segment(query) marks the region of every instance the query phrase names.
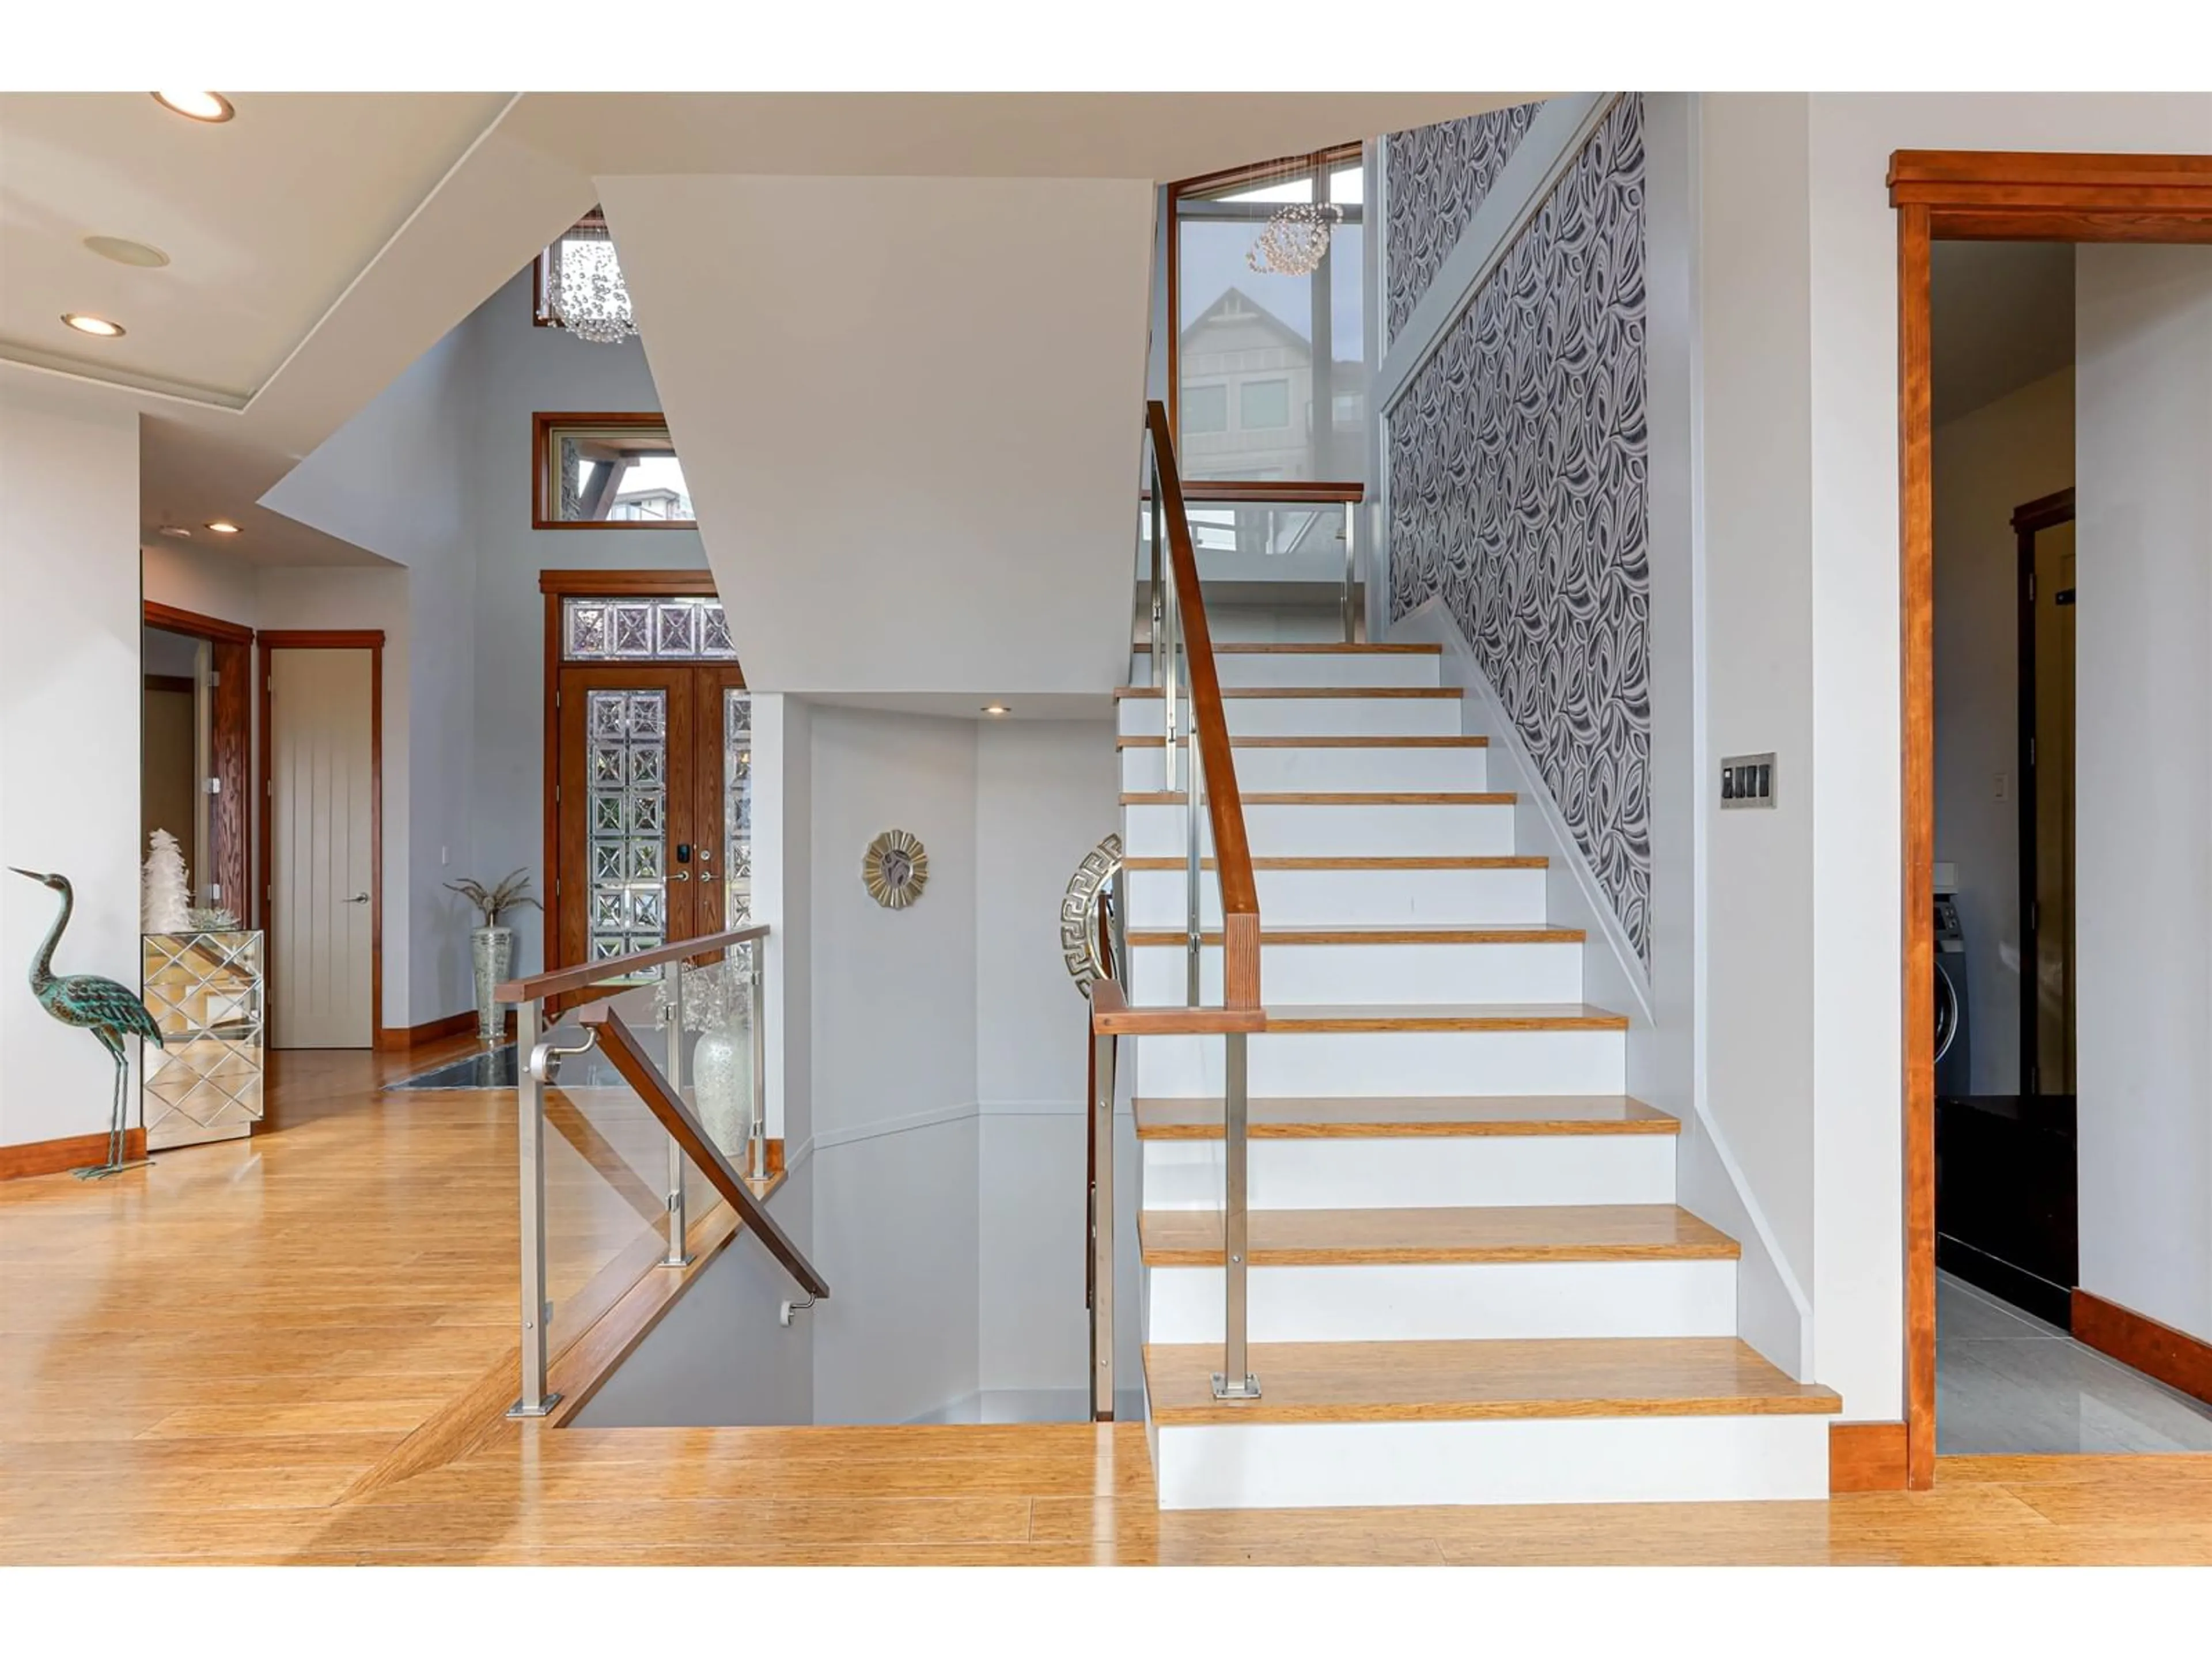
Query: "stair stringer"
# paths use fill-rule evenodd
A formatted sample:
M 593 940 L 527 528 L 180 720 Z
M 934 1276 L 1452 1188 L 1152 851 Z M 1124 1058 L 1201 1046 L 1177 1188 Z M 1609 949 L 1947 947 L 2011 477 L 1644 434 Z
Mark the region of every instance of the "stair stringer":
M 1553 925 L 1584 928 L 1583 1000 L 1627 1014 L 1627 1091 L 1679 1120 L 1676 1202 L 1739 1242 L 1743 1251 L 1736 1278 L 1738 1336 L 1798 1382 L 1812 1380 L 1812 1306 L 1710 1111 L 1698 1079 L 1692 1033 L 1662 1026 L 1649 973 L 1571 832 L 1547 782 L 1460 628 L 1439 597 L 1432 597 L 1391 626 L 1389 641 L 1441 645 L 1441 684 L 1461 688 L 1463 731 L 1488 738 L 1489 789 L 1516 793 L 1515 850 L 1547 857 L 1547 916 Z

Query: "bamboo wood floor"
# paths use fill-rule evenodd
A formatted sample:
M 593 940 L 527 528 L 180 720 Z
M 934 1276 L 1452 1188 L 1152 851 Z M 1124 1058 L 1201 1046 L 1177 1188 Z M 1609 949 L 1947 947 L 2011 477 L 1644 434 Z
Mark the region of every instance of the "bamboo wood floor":
M 269 1125 L 250 1140 L 161 1154 L 156 1169 L 88 1186 L 60 1176 L 0 1184 L 0 1563 L 2212 1563 L 2212 1457 L 1945 1458 L 1936 1491 L 1802 1504 L 1158 1514 L 1139 1425 L 591 1431 L 504 1425 L 450 1462 L 343 1498 L 513 1348 L 515 1177 L 511 1097 L 496 1093 L 376 1093 L 383 1078 L 427 1068 L 448 1049 L 405 1054 L 297 1054 L 276 1056 Z M 599 1139 L 555 1136 L 556 1294 L 635 1247 L 658 1182 L 652 1142 L 594 1111 Z

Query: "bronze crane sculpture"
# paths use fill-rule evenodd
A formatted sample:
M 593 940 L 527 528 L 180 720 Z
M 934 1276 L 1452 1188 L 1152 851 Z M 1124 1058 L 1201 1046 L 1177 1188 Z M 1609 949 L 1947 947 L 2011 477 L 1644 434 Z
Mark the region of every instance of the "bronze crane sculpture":
M 123 1038 L 132 1035 L 164 1047 L 162 1033 L 138 996 L 114 980 L 94 975 L 56 975 L 52 969 L 52 958 L 73 912 L 73 888 L 66 877 L 58 873 L 41 873 L 9 866 L 15 872 L 42 884 L 62 896 L 59 915 L 32 962 L 28 981 L 39 1004 L 49 1015 L 64 1024 L 89 1030 L 114 1060 L 114 1093 L 107 1158 L 105 1164 L 73 1171 L 81 1179 L 94 1179 L 117 1173 L 127 1167 L 124 1160 L 127 1103 L 128 1063 Z

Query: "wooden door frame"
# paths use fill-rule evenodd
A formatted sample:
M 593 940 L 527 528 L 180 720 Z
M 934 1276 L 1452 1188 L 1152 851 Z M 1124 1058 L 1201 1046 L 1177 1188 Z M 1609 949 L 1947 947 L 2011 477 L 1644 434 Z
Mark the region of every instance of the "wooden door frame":
M 273 653 L 284 649 L 365 649 L 370 653 L 371 830 L 370 905 L 372 923 L 371 1012 L 368 1048 L 378 1048 L 383 1030 L 383 856 L 381 714 L 383 629 L 359 630 L 263 630 L 258 636 L 260 649 L 257 682 L 259 728 L 259 768 L 264 787 L 258 818 L 258 872 L 264 982 L 274 985 L 274 931 L 271 924 L 271 819 L 269 796 L 273 787 L 271 672 Z
M 154 601 L 142 601 L 142 625 L 206 641 L 211 645 L 216 681 L 210 714 L 210 763 L 222 790 L 210 815 L 213 849 L 201 849 L 213 863 L 218 903 L 234 910 L 245 927 L 255 927 L 260 910 L 250 854 L 253 835 L 251 786 L 253 780 L 249 681 L 253 674 L 253 629 Z M 195 777 L 195 790 L 204 787 L 204 781 Z
M 2017 542 L 2019 614 L 2017 642 L 2018 759 L 2018 865 L 2021 970 L 2019 1002 L 2020 1093 L 2024 1099 L 2044 1092 L 2040 1086 L 2039 941 L 2040 929 L 2038 916 L 2039 797 L 2036 779 L 2036 647 L 2033 583 L 2038 533 L 2074 521 L 2075 490 L 2070 486 L 2018 507 L 2010 520 Z
M 544 910 L 543 968 L 546 970 L 576 965 L 562 959 L 558 915 L 559 828 L 556 791 L 559 781 L 560 737 L 557 697 L 563 660 L 562 623 L 562 600 L 567 598 L 720 598 L 712 568 L 704 566 L 675 569 L 540 569 L 539 584 L 544 605 L 541 786 L 543 839 L 540 894 Z M 594 665 L 621 666 L 614 662 Z
M 1897 216 L 1900 550 L 1903 1105 L 1905 1246 L 1905 1429 L 1901 1483 L 1915 1490 L 1934 1485 L 1936 1449 L 1935 1242 L 1932 865 L 1934 848 L 1933 527 L 1930 252 L 1934 240 L 2160 243 L 2212 243 L 2212 155 L 1899 150 L 1892 155 L 1887 180 Z

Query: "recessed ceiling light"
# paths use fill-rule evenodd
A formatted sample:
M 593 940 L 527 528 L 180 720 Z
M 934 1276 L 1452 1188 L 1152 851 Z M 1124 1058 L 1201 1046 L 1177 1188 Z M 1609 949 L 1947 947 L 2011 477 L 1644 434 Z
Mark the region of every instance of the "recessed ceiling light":
M 192 533 L 189 528 L 173 525 L 165 525 L 159 527 L 159 533 L 165 536 L 179 538 L 190 539 Z
M 1006 716 L 1012 712 L 1007 705 L 994 703 L 983 706 L 981 712 L 991 716 Z
M 87 313 L 64 313 L 61 319 L 67 325 L 81 332 L 100 337 L 118 337 L 125 335 L 126 330 L 120 325 L 107 319 Z
M 165 107 L 178 114 L 199 122 L 214 124 L 229 121 L 235 112 L 233 105 L 219 94 L 207 91 L 157 91 L 150 94 Z
M 219 534 L 228 535 L 239 533 L 239 527 L 235 524 L 227 520 L 206 521 L 206 527 L 211 531 Z
M 126 239 L 105 235 L 94 235 L 84 238 L 82 245 L 90 252 L 118 264 L 141 268 L 161 268 L 171 264 L 170 257 L 163 251 L 147 244 Z

